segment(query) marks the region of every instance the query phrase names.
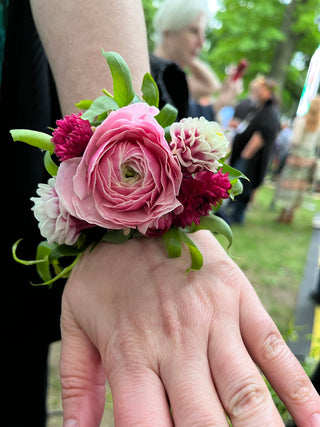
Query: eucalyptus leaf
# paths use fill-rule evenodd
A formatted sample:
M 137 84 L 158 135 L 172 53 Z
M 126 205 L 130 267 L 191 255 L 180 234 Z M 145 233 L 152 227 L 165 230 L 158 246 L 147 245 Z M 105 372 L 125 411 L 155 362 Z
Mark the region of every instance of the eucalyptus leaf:
M 165 104 L 163 108 L 160 110 L 159 114 L 155 116 L 155 118 L 162 127 L 165 128 L 169 126 L 176 120 L 178 110 L 170 104 Z
M 123 107 L 129 105 L 135 96 L 135 92 L 133 87 L 130 69 L 125 61 L 118 53 L 114 52 L 105 52 L 102 48 L 102 53 L 108 63 L 111 73 L 113 81 L 113 93 L 114 99 L 120 107 Z
M 49 151 L 46 151 L 44 158 L 44 164 L 47 171 L 51 176 L 56 176 L 58 171 L 58 167 L 54 161 L 53 160 Z
M 143 97 L 144 101 L 148 103 L 149 105 L 158 107 L 159 105 L 159 91 L 156 83 L 151 75 L 152 74 L 146 73 L 144 76 L 142 85 L 141 90 L 143 94 L 142 99 Z
M 103 95 L 95 99 L 89 108 L 86 112 L 81 115 L 82 119 L 91 121 L 92 123 L 96 117 L 102 114 L 112 110 L 113 111 L 119 109 L 119 106 L 115 100 L 106 95 Z
M 50 152 L 53 153 L 55 147 L 52 141 L 51 142 L 52 137 L 48 134 L 41 132 L 25 129 L 13 129 L 15 130 L 10 130 L 10 132 L 14 141 L 19 141 L 24 142 L 28 144 Z
M 170 228 L 167 232 L 162 235 L 166 245 L 168 254 L 170 258 L 180 257 L 181 255 L 181 236 L 179 230 L 176 228 Z

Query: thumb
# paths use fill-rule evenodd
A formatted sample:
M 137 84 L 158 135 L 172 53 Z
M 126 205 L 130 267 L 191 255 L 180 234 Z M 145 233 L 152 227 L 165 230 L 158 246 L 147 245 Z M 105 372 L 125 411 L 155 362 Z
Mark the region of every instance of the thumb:
M 87 336 L 76 323 L 74 319 L 63 316 L 61 322 L 62 344 L 61 348 L 60 369 L 60 374 L 62 390 L 63 419 L 64 419 L 63 427 L 99 427 L 103 413 L 105 401 L 105 389 L 106 377 L 102 365 L 99 353 Z

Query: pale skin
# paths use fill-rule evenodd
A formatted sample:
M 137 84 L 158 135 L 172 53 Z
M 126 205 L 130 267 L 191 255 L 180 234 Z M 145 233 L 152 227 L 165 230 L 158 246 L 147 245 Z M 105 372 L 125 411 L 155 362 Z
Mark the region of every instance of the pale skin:
M 317 426 L 316 412 L 320 416 L 320 399 L 307 376 L 282 339 L 277 329 L 261 304 L 248 280 L 212 235 L 204 230 L 191 236 L 204 256 L 204 265 L 199 272 L 185 273 L 190 264 L 190 256 L 185 247 L 180 258 L 168 259 L 162 238 L 134 239 L 122 245 L 101 244 L 83 256 L 66 284 L 62 304 L 62 350 L 60 366 L 65 427 L 98 427 L 104 410 L 105 380 L 109 382 L 113 396 L 115 426 L 211 426 L 228 427 L 225 411 L 236 427 L 275 426 L 283 425 L 256 365 L 262 369 L 301 427 Z M 90 6 L 83 0 L 69 0 L 63 3 L 53 0 L 32 0 L 36 20 L 53 69 L 64 113 L 73 111 L 72 102 L 89 96 L 98 96 L 101 86 L 111 90 L 105 78 L 100 78 L 98 73 L 105 73 L 105 64 L 99 53 L 95 56 L 97 47 L 120 52 L 127 59 L 140 86 L 140 74 L 148 69 L 147 51 L 144 30 L 139 34 L 138 28 L 144 25 L 140 2 L 120 0 L 91 2 Z M 63 60 L 68 63 L 68 71 L 74 84 L 66 90 Z M 85 50 L 96 64 L 92 64 L 75 51 L 85 42 Z M 96 28 L 90 35 L 78 33 L 77 28 Z M 121 28 L 121 38 L 107 30 L 112 28 Z M 64 43 L 63 31 L 70 44 Z M 135 23 L 130 24 L 132 15 Z
M 197 100 L 204 96 L 210 96 L 221 88 L 221 83 L 213 71 L 202 61 L 198 57 L 205 40 L 205 32 L 207 20 L 204 15 L 199 14 L 192 23 L 181 29 L 176 31 L 165 31 L 162 35 L 161 44 L 158 45 L 155 50 L 156 55 L 165 59 L 176 62 L 182 69 L 188 69 L 190 74 L 187 77 L 189 89 L 193 99 Z
M 187 80 L 191 96 L 194 100 L 199 101 L 203 97 L 211 97 L 220 91 L 213 103 L 214 111 L 217 113 L 223 106 L 233 104 L 236 97 L 241 91 L 242 87 L 242 81 L 232 82 L 228 78 L 221 84 L 218 78 L 212 70 L 198 57 L 205 41 L 205 33 L 207 22 L 207 18 L 202 14 L 196 15 L 193 21 L 185 27 L 176 31 L 165 31 L 162 35 L 161 43 L 156 48 L 154 54 L 167 60 L 175 62 L 179 65 L 181 69 L 188 71 Z

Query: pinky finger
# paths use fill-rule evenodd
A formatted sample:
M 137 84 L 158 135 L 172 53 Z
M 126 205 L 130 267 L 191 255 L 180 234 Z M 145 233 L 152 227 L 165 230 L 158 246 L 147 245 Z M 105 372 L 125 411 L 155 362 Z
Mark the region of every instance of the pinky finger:
M 244 308 L 241 314 L 240 321 L 242 336 L 246 346 L 251 356 L 267 378 L 272 386 L 291 414 L 297 424 L 302 427 L 320 427 L 320 398 L 300 363 L 291 352 L 274 323 L 262 306 L 255 293 L 252 291 L 251 301 L 247 301 L 247 307 L 251 307 L 250 311 Z

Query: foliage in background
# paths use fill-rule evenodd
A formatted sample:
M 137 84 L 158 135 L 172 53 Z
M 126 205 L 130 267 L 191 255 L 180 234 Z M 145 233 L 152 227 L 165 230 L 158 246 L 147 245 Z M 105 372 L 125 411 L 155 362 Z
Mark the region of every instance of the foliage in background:
M 320 42 L 320 34 L 316 18 L 320 16 L 320 0 L 219 0 L 220 8 L 211 21 L 206 43 L 202 52 L 202 56 L 212 67 L 221 79 L 225 77 L 226 67 L 232 63 L 237 63 L 240 59 L 245 58 L 251 63 L 244 80 L 246 89 L 249 81 L 255 77 L 258 73 L 268 75 L 276 79 L 279 83 L 283 111 L 289 115 L 294 115 L 302 90 L 310 60 L 313 53 Z M 152 51 L 154 44 L 152 18 L 162 0 L 143 0 L 146 18 L 150 50 Z

